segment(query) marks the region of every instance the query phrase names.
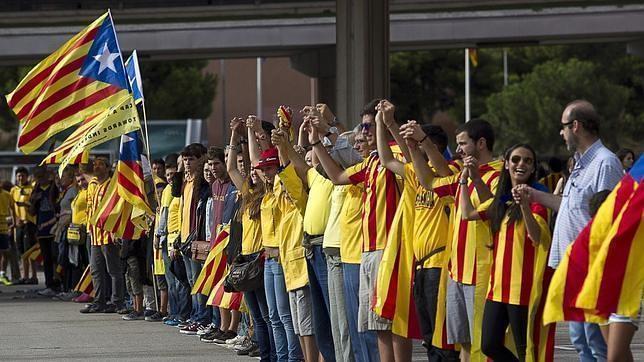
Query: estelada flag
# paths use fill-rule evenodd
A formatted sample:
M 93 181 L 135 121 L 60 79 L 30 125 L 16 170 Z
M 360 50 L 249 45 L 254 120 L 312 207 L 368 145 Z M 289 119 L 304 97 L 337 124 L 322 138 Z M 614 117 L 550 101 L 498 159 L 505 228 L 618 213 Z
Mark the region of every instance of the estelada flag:
M 210 295 L 214 285 L 215 285 L 226 276 L 227 260 L 225 250 L 229 240 L 230 225 L 224 225 L 218 234 L 205 261 L 201 271 L 192 289 L 191 294 L 195 294 L 199 293 L 205 295 Z
M 52 149 L 39 165 L 52 164 L 60 164 L 68 155 L 71 150 L 78 141 L 91 130 L 94 125 L 93 121 L 96 117 L 99 114 L 90 116 L 83 121 L 72 134 L 57 147 Z M 89 150 L 85 150 L 73 160 L 69 164 L 87 163 L 89 160 Z
M 640 159 L 630 173 L 625 175 L 601 206 L 595 215 L 573 243 L 567 248 L 565 256 L 555 272 L 549 289 L 544 315 L 544 323 L 551 323 L 555 321 L 583 321 L 595 323 L 605 322 L 611 312 L 635 317 L 639 310 L 644 280 L 644 269 L 640 265 L 644 251 L 644 240 L 642 232 L 642 192 L 638 186 L 644 172 L 644 162 Z
M 15 113 L 21 125 L 17 146 L 25 153 L 30 153 L 38 148 L 54 135 L 81 122 L 89 116 L 100 113 L 112 106 L 117 105 L 130 96 L 126 74 L 111 15 L 108 11 L 38 64 L 29 72 L 12 93 L 6 96 L 8 105 Z
M 243 294 L 242 292 L 225 292 L 223 283 L 224 285 L 225 278 L 222 278 L 213 289 L 211 292 L 207 302 L 207 305 L 218 307 L 230 310 L 240 311 L 242 306 Z

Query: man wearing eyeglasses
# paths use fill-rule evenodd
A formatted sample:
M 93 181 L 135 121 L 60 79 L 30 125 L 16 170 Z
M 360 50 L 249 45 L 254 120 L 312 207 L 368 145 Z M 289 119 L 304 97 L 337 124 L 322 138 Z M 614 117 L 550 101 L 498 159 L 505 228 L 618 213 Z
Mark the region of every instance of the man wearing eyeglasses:
M 554 229 L 549 262 L 549 267 L 556 268 L 564 257 L 568 245 L 572 243 L 590 220 L 590 200 L 593 195 L 601 191 L 613 189 L 624 175 L 619 160 L 616 155 L 604 146 L 599 137 L 600 117 L 592 104 L 584 100 L 575 100 L 566 106 L 562 115 L 560 134 L 563 138 L 569 151 L 574 152 L 575 165 L 565 186 L 562 197 L 531 189 L 532 199 L 558 212 Z M 570 338 L 578 353 L 581 361 L 605 361 L 607 357 L 607 347 L 597 324 L 578 322 L 570 322 L 569 327 Z

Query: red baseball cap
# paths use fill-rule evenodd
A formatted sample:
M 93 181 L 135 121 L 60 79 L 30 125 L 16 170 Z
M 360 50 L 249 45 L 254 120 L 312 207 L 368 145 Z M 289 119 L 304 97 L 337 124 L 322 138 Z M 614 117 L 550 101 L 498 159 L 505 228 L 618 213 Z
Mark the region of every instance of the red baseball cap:
M 262 169 L 272 166 L 279 166 L 279 157 L 277 148 L 273 147 L 263 151 L 261 154 L 260 159 L 255 168 Z

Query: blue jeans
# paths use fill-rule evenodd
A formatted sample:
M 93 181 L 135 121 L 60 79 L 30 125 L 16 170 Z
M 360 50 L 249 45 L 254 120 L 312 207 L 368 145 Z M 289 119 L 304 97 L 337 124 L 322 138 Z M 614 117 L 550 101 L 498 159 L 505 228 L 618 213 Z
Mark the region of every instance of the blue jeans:
M 192 321 L 204 325 L 211 323 L 212 319 L 212 315 L 210 310 L 206 305 L 208 297 L 200 293 L 192 295 L 192 310 L 190 318 Z M 199 262 L 195 261 L 191 258 L 184 255 L 183 257 L 186 268 L 186 272 L 191 286 L 192 288 L 201 271 L 203 264 Z
M 179 306 L 178 285 L 177 287 L 178 282 L 174 276 L 170 271 L 170 259 L 168 253 L 167 247 L 162 247 L 162 257 L 164 262 L 165 274 L 166 282 L 168 286 L 168 313 L 171 318 L 179 318 Z
M 312 307 L 313 327 L 315 332 L 314 336 L 319 350 L 326 362 L 335 362 L 335 351 L 329 313 L 328 272 L 327 267 L 326 258 L 321 245 L 312 246 L 312 255 L 310 259 L 307 259 L 307 266 L 309 278 L 309 284 L 311 292 Z
M 269 316 L 268 305 L 266 299 L 266 294 L 263 288 L 256 289 L 257 290 L 244 293 L 244 298 L 253 322 L 255 332 L 254 337 L 259 346 L 260 355 L 261 361 L 276 361 L 277 359 L 274 343 L 273 330 L 272 330 Z
M 356 362 L 366 362 L 379 361 L 379 356 L 377 340 L 377 336 L 375 331 L 362 332 L 358 332 L 358 318 L 359 296 L 360 274 L 360 264 L 343 263 L 344 290 L 346 313 L 349 324 L 349 330 L 351 341 L 351 345 Z
M 300 361 L 304 359 L 298 338 L 295 334 L 291 316 L 289 298 L 286 289 L 284 276 L 282 267 L 275 259 L 266 259 L 265 266 L 264 282 L 270 322 L 273 332 L 275 344 L 277 361 Z
M 571 341 L 578 353 L 581 362 L 604 362 L 607 358 L 607 347 L 600 330 L 599 325 L 591 323 L 577 322 L 569 322 L 569 333 Z

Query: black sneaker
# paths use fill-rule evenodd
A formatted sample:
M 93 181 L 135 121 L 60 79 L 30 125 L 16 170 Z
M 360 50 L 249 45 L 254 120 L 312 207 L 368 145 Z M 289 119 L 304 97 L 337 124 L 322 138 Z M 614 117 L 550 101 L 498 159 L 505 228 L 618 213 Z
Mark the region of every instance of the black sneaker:
M 247 355 L 256 348 L 258 348 L 258 344 L 256 342 L 250 341 L 246 347 L 244 348 L 236 351 L 237 355 Z
M 154 315 L 154 314 L 158 312 L 157 311 L 150 309 L 145 309 L 144 312 L 144 316 L 147 317 Z
M 218 329 L 216 329 L 211 332 L 201 336 L 199 341 L 206 343 L 215 343 L 215 340 L 223 334 L 226 333 Z
M 160 312 L 156 312 L 151 315 L 147 316 L 145 316 L 145 321 L 154 322 L 159 322 L 164 321 L 164 318 L 168 316 Z
M 142 320 L 145 318 L 143 312 L 138 312 L 134 311 L 124 316 L 121 318 L 124 320 Z
M 253 350 L 249 351 L 248 356 L 251 357 L 260 357 L 260 352 L 258 344 L 255 344 L 255 348 Z
M 105 306 L 103 313 L 115 313 L 123 308 L 122 306 L 117 306 L 116 304 L 110 303 Z
M 231 339 L 236 337 L 237 335 L 238 334 L 233 331 L 226 331 L 218 336 L 218 338 L 215 338 L 214 342 L 218 344 L 225 344 L 227 340 Z
M 80 313 L 84 314 L 97 313 L 104 313 L 105 308 L 106 307 L 101 305 L 92 303 L 93 304 L 89 304 L 84 308 L 80 310 Z

